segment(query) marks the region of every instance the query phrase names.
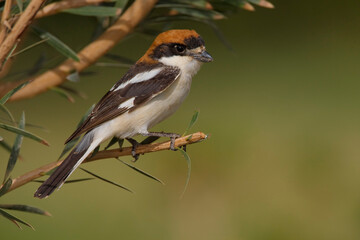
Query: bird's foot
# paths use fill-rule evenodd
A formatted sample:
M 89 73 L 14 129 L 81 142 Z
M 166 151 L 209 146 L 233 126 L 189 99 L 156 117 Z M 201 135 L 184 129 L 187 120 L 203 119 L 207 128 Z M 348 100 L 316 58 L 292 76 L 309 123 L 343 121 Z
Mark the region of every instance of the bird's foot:
M 141 135 L 152 137 L 169 137 L 171 142 L 170 145 L 170 149 L 174 151 L 178 150 L 175 147 L 175 139 L 180 137 L 181 135 L 174 133 L 157 132 L 149 132 Z
M 139 145 L 142 145 L 139 143 L 134 139 L 130 138 L 126 138 L 126 140 L 130 142 L 132 146 L 132 150 L 131 152 L 133 159 L 134 157 L 133 162 L 136 162 L 139 158 L 139 154 L 136 153 L 136 150 Z

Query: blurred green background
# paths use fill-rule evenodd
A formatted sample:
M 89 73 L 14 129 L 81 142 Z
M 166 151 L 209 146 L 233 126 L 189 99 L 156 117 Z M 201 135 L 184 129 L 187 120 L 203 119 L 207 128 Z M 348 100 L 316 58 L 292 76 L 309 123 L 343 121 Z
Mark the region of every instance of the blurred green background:
M 157 130 L 184 132 L 195 109 L 200 111 L 200 118 L 192 131 L 202 131 L 211 135 L 207 141 L 187 147 L 192 161 L 192 173 L 189 186 L 183 198 L 179 199 L 186 180 L 186 162 L 179 152 L 164 151 L 143 156 L 134 165 L 166 181 L 164 186 L 142 176 L 113 159 L 86 164 L 85 168 L 135 190 L 132 194 L 97 180 L 67 185 L 47 199 L 41 200 L 31 197 L 39 184 L 30 183 L 0 198 L 2 203 L 20 203 L 40 207 L 52 213 L 53 218 L 13 212 L 35 226 L 36 232 L 25 228 L 22 232 L 4 218 L 0 218 L 1 239 L 147 239 L 230 239 L 258 240 L 263 239 L 315 239 L 319 240 L 360 239 L 360 93 L 360 13 L 360 2 L 356 0 L 330 2 L 323 0 L 286 1 L 274 0 L 276 8 L 272 10 L 257 8 L 257 12 L 240 11 L 228 19 L 216 22 L 234 49 L 230 52 L 206 25 L 186 22 L 175 23 L 172 28 L 194 28 L 205 38 L 208 51 L 213 55 L 215 62 L 204 65 L 194 80 L 190 95 L 179 111 L 172 117 L 158 126 Z M 63 142 L 72 132 L 81 116 L 125 73 L 126 69 L 98 67 L 88 68 L 97 74 L 82 77 L 80 83 L 67 83 L 89 95 L 87 99 L 76 98 L 76 104 L 71 104 L 51 91 L 30 100 L 10 104 L 9 107 L 18 120 L 22 111 L 26 111 L 27 122 L 43 126 L 50 131 L 30 130 L 50 141 L 51 147 L 46 147 L 25 138 L 21 152 L 25 159 L 18 163 L 13 173 L 13 177 L 57 159 L 63 147 Z M 41 20 L 40 25 L 58 36 L 74 49 L 79 50 L 89 41 L 97 20 L 66 15 Z M 112 52 L 137 60 L 151 43 L 152 38 L 137 34 L 118 45 Z M 31 67 L 40 53 L 39 49 L 25 53 L 14 66 L 14 73 Z M 1 169 L 5 169 L 8 153 L 1 152 Z M 89 177 L 83 171 L 77 171 L 71 178 Z M 58 54 L 42 44 L 49 56 Z

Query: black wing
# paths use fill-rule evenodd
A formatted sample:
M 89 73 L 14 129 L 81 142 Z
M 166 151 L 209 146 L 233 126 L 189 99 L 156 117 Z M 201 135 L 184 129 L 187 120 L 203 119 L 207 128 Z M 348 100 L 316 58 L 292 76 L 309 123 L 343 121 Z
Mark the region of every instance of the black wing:
M 82 125 L 78 127 L 70 137 L 66 140 L 65 144 L 81 134 L 89 131 L 101 124 L 114 118 L 126 112 L 135 110 L 140 105 L 148 101 L 169 87 L 178 77 L 180 73 L 180 68 L 167 66 L 160 64 L 151 66 L 142 64 L 136 64 L 115 84 L 113 88 L 104 95 L 94 108 Z M 157 75 L 150 79 L 142 82 L 132 83 L 126 84 L 122 89 L 117 89 L 118 86 L 129 81 L 139 73 L 147 72 L 155 68 L 163 68 Z M 134 106 L 130 108 L 119 108 L 119 105 L 134 96 Z

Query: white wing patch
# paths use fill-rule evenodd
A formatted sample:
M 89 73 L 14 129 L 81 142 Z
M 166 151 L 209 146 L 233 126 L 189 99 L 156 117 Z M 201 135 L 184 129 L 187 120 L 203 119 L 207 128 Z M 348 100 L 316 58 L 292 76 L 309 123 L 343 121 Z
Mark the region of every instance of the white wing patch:
M 132 78 L 130 80 L 123 83 L 119 85 L 116 89 L 112 88 L 111 91 L 117 91 L 127 86 L 127 85 L 137 83 L 146 81 L 153 78 L 154 77 L 158 74 L 164 69 L 162 68 L 158 68 L 151 70 L 151 71 L 139 73 Z
M 118 107 L 118 109 L 123 108 L 130 108 L 134 106 L 134 101 L 135 97 L 133 97 L 129 99 L 124 102 L 121 103 Z

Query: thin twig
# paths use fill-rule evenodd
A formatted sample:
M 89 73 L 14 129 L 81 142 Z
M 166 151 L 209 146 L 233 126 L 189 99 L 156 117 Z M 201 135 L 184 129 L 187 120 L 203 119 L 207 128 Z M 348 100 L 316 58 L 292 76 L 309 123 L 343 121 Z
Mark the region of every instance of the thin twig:
M 60 165 L 63 161 L 56 161 L 24 174 L 12 180 L 12 185 L 9 190 L 9 192 L 21 186 L 45 175 L 46 173 Z M 92 157 L 85 160 L 84 163 L 104 159 L 113 158 L 130 155 L 131 156 L 132 147 L 126 147 L 121 150 L 119 149 L 108 150 L 100 151 Z M 183 137 L 177 138 L 175 141 L 175 147 L 179 147 L 199 142 L 206 139 L 208 136 L 201 132 L 197 132 Z M 142 154 L 166 150 L 170 149 L 170 141 L 166 141 L 161 143 L 154 143 L 145 145 L 141 145 L 137 147 L 136 152 L 138 154 Z
M 15 56 L 24 52 L 30 49 L 31 49 L 36 46 L 45 42 L 49 40 L 49 38 L 44 38 L 46 39 L 43 39 L 22 49 L 17 52 L 14 53 L 10 55 L 10 58 L 15 57 Z
M 56 14 L 66 9 L 77 8 L 85 6 L 96 5 L 103 2 L 110 2 L 113 0 L 62 0 L 64 1 L 55 2 L 47 5 L 38 12 L 35 17 L 36 19 Z
M 35 15 L 42 5 L 46 0 L 32 0 L 21 15 L 11 31 L 6 37 L 0 46 L 0 71 L 6 58 L 13 47 L 16 43 L 20 36 L 31 22 Z
M 4 41 L 8 28 L 6 25 L 6 22 L 10 15 L 12 3 L 12 0 L 6 0 L 5 3 L 1 18 L 0 33 L 0 44 Z
M 91 43 L 79 52 L 78 55 L 80 62 L 76 62 L 70 58 L 58 66 L 32 79 L 32 82 L 12 96 L 10 101 L 14 101 L 33 97 L 65 82 L 68 75 L 73 72 L 76 71 L 80 72 L 91 65 L 104 55 L 121 40 L 131 32 L 132 32 L 137 25 L 142 21 L 153 8 L 157 1 L 158 0 L 136 0 L 117 21 L 102 34 L 98 39 Z M 13 82 L 13 83 L 0 86 L 0 96 L 4 95 L 7 92 L 23 82 L 24 81 Z

